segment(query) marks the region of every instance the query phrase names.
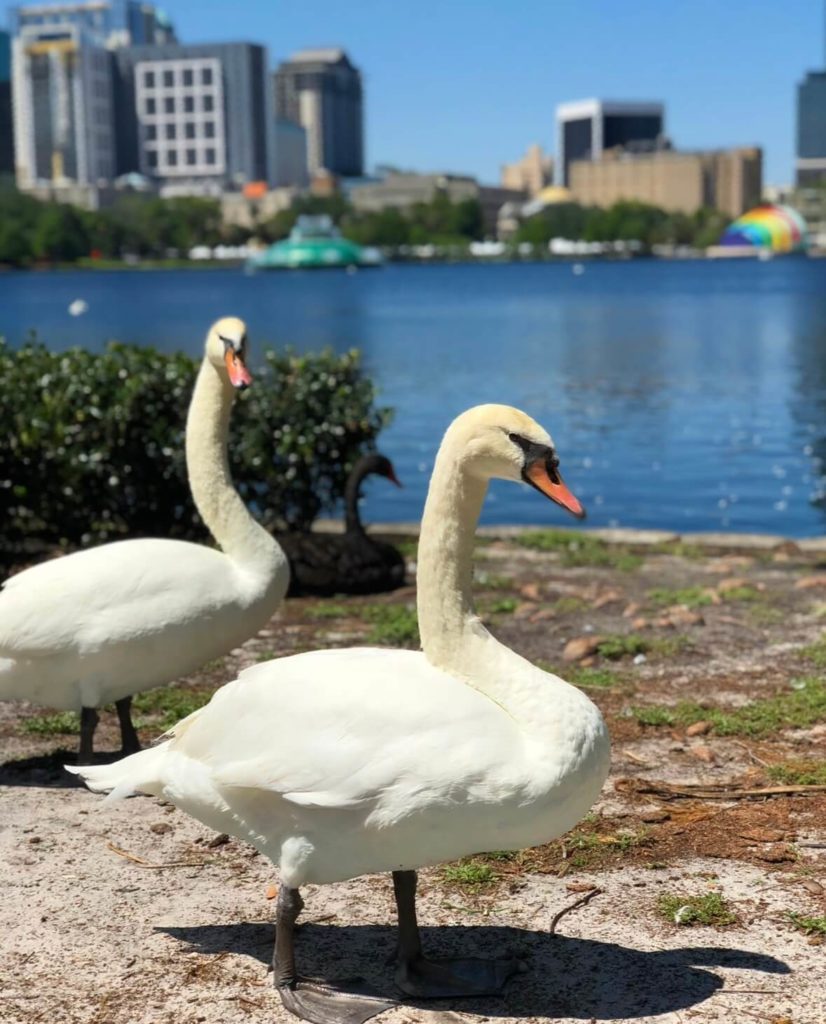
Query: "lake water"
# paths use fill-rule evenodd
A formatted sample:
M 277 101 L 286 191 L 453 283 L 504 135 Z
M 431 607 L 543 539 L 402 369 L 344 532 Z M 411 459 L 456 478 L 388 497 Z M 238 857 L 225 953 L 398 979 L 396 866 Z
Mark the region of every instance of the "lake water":
M 418 520 L 438 442 L 451 417 L 471 405 L 492 400 L 522 407 L 549 429 L 557 445 L 566 482 L 588 508 L 590 523 L 697 531 L 725 529 L 807 536 L 826 532 L 826 260 L 782 259 L 773 261 L 588 263 L 580 275 L 568 264 L 396 266 L 351 275 L 335 272 L 245 275 L 241 270 L 154 272 L 67 272 L 0 275 L 0 332 L 16 343 L 32 328 L 55 349 L 77 344 L 98 350 L 109 337 L 200 354 L 205 328 L 217 316 L 235 313 L 247 320 L 254 348 L 289 345 L 299 350 L 359 348 L 380 389 L 380 401 L 396 408 L 396 419 L 380 440 L 406 487 L 401 492 L 376 479 L 367 484 L 366 519 Z M 524 487 L 496 483 L 484 510 L 484 522 L 566 522 L 564 515 Z M 89 303 L 86 315 L 71 318 L 66 308 L 77 297 Z

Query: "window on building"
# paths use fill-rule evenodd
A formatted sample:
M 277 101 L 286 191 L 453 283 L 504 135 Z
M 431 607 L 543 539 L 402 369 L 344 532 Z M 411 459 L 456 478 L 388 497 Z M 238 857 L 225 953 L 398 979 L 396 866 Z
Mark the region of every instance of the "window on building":
M 145 102 L 145 113 L 148 115 L 154 115 L 156 112 L 156 101 L 152 98 L 148 98 Z
M 145 127 L 145 138 L 149 141 L 153 141 L 157 139 L 157 129 L 156 125 L 152 124 Z
M 211 139 L 215 137 L 215 123 L 211 121 L 206 121 L 203 126 L 204 128 L 204 136 Z
M 173 114 L 175 111 L 175 101 L 174 97 L 166 97 L 164 101 L 164 109 L 167 114 Z
M 194 122 L 186 122 L 184 128 L 185 126 L 185 138 L 188 140 L 194 140 L 196 137 L 196 126 Z
M 165 126 L 165 136 L 167 140 L 172 140 L 176 139 L 176 126 L 173 122 Z
M 169 149 L 166 154 L 166 162 L 168 166 L 172 167 L 176 167 L 178 163 L 177 158 L 177 151 L 174 149 Z
M 192 166 L 196 165 L 196 150 L 191 148 L 186 150 L 186 161 L 187 165 Z
M 151 168 L 157 168 L 158 161 L 157 156 L 157 152 L 153 150 L 149 150 L 146 155 L 147 165 Z
M 183 86 L 193 86 L 194 82 L 194 77 L 193 70 L 190 68 L 183 70 Z
M 205 149 L 205 160 L 206 164 L 210 165 L 214 165 L 216 162 L 216 152 L 214 148 L 210 147 Z
M 190 95 L 184 96 L 184 113 L 194 113 L 194 97 Z
M 201 74 L 201 81 L 203 85 L 211 85 L 213 81 L 213 73 L 211 68 L 203 68 Z
M 210 95 L 204 95 L 202 99 L 203 108 L 202 108 L 204 112 L 212 112 L 214 109 L 214 98 Z
M 163 73 L 163 81 L 164 87 L 171 88 L 174 86 L 174 74 L 172 70 L 165 70 Z
M 151 89 L 155 87 L 155 75 L 153 71 L 145 71 L 143 77 L 143 84 L 145 89 Z

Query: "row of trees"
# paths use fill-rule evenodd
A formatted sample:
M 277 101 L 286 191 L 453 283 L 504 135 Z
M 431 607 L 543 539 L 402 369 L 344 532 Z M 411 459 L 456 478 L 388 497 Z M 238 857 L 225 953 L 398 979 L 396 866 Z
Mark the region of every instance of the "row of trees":
M 574 203 L 564 203 L 550 206 L 522 223 L 516 234 L 516 241 L 543 244 L 556 237 L 593 242 L 637 240 L 647 247 L 668 243 L 702 248 L 716 243 L 730 220 L 727 215 L 711 208 L 701 208 L 692 214 L 668 212 L 657 207 L 637 202 L 621 201 L 609 208 L 587 207 Z
M 193 246 L 199 244 L 216 245 L 227 238 L 221 223 L 220 204 L 213 200 L 193 198 L 160 199 L 125 193 L 113 207 L 98 211 L 88 211 L 69 205 L 41 201 L 12 189 L 0 191 L 0 264 L 22 266 L 37 261 L 73 262 L 92 254 L 117 259 L 128 253 L 143 257 L 162 257 L 171 249 L 185 254 Z
M 237 244 L 246 241 L 250 231 L 222 224 L 220 204 L 217 200 L 194 198 L 161 199 L 125 193 L 112 208 L 89 212 L 67 205 L 37 200 L 13 190 L 0 191 L 0 265 L 25 266 L 37 261 L 70 262 L 92 255 L 115 260 L 130 254 L 142 258 L 162 258 L 174 252 L 183 256 L 195 245 Z M 328 213 L 347 237 L 363 244 L 392 247 L 430 243 L 461 246 L 484 236 L 482 208 L 476 198 L 454 202 L 441 193 L 428 203 L 419 203 L 403 211 L 391 208 L 374 212 L 357 212 L 343 196 L 298 198 L 290 208 L 256 224 L 252 232 L 262 241 L 271 242 L 286 237 L 300 214 Z M 729 218 L 717 211 L 705 208 L 693 214 L 672 213 L 638 202 L 619 202 L 607 210 L 567 203 L 550 206 L 521 224 L 514 240 L 544 246 L 553 237 L 591 241 L 637 240 L 647 247 L 663 243 L 706 246 L 717 241 Z

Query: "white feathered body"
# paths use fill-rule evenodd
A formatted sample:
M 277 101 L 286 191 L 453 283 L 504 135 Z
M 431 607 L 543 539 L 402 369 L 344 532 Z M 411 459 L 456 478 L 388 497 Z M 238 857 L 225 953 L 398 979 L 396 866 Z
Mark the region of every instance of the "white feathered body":
M 411 869 L 486 850 L 522 848 L 549 841 L 573 827 L 596 799 L 608 771 L 608 739 L 600 713 L 582 692 L 545 673 L 492 641 L 490 671 L 518 672 L 525 686 L 536 692 L 532 714 L 537 726 L 527 730 L 496 702 L 461 679 L 431 665 L 422 653 L 361 648 L 301 654 L 255 666 L 216 692 L 209 704 L 178 724 L 163 743 L 110 766 L 81 769 L 90 788 L 120 797 L 139 792 L 162 796 L 208 826 L 249 841 L 278 866 L 285 885 L 332 882 L 372 872 Z
M 287 574 L 257 571 L 232 561 L 219 551 L 191 543 L 158 539 L 139 539 L 113 543 L 42 563 L 8 579 L 0 591 L 0 699 L 23 699 L 65 710 L 96 707 L 171 681 L 240 644 L 266 624 L 287 587 Z

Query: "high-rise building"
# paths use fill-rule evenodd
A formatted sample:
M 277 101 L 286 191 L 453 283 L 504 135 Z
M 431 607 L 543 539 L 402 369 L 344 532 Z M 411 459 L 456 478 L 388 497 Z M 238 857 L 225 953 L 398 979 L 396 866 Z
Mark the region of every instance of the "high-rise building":
M 10 8 L 9 23 L 13 36 L 25 28 L 41 28 L 46 25 L 76 25 L 84 28 L 109 49 L 130 45 L 175 42 L 174 30 L 165 13 L 142 0 L 79 0 L 75 2 L 52 2 L 25 4 Z
M 570 166 L 573 161 L 599 160 L 604 151 L 618 146 L 631 147 L 638 145 L 654 146 L 664 132 L 664 109 L 662 103 L 609 101 L 591 99 L 559 105 L 556 110 L 557 144 L 555 171 L 555 185 L 568 186 Z
M 798 85 L 797 112 L 796 181 L 798 187 L 814 185 L 826 180 L 826 71 L 814 71 L 807 74 L 805 80 Z
M 0 30 L 0 177 L 14 172 L 13 123 L 11 97 L 11 51 L 10 36 L 8 32 Z
M 40 25 L 26 24 L 16 33 L 12 48 L 15 165 L 18 186 L 24 189 L 48 183 L 92 185 L 102 180 L 111 180 L 115 170 L 115 142 L 112 100 L 112 56 L 96 36 L 80 22 L 48 23 Z
M 119 50 L 115 55 L 117 70 L 116 100 L 118 111 L 118 174 L 138 171 L 155 180 L 166 193 L 214 194 L 229 185 L 238 187 L 249 181 L 273 180 L 273 132 L 268 90 L 267 52 L 263 46 L 247 43 L 135 46 Z
M 174 30 L 166 17 L 151 4 L 132 0 L 83 0 L 79 1 L 20 5 L 11 9 L 14 152 L 15 171 L 19 187 L 26 189 L 50 187 L 96 186 L 115 177 L 117 158 L 113 50 L 136 43 L 167 43 L 174 40 Z M 0 132 L 2 128 L 2 87 L 0 83 Z
M 274 127 L 274 162 L 273 185 L 277 187 L 306 187 L 308 183 L 307 144 L 305 129 L 294 121 L 276 120 Z
M 304 49 L 280 65 L 273 77 L 276 115 L 278 119 L 292 121 L 301 125 L 307 133 L 307 156 L 310 175 L 315 176 L 322 168 L 342 177 L 361 177 L 364 172 L 363 111 L 361 74 L 341 48 Z

